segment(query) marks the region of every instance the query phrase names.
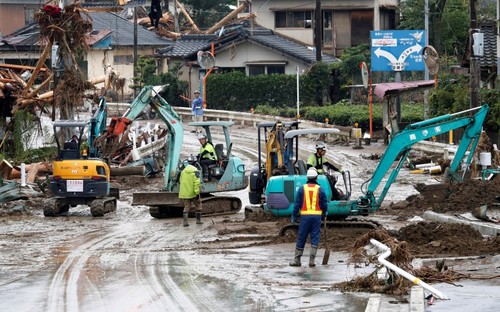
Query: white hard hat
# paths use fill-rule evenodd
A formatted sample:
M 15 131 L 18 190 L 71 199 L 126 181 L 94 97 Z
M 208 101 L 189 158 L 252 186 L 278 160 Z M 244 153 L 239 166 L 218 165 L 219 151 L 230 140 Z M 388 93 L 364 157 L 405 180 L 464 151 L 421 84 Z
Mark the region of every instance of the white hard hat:
M 316 179 L 318 175 L 317 170 L 316 168 L 312 167 L 308 169 L 307 174 L 307 179 Z
M 324 142 L 320 141 L 316 143 L 316 149 L 322 149 L 326 150 L 326 144 Z
M 203 139 L 207 139 L 207 138 L 205 134 L 199 134 L 198 137 L 199 140 Z

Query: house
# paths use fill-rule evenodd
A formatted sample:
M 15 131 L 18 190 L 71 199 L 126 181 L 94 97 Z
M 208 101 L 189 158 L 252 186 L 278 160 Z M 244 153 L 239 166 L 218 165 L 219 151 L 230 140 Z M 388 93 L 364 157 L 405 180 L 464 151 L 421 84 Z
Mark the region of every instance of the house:
M 182 71 L 181 79 L 189 82 L 191 92 L 200 88 L 208 69 L 200 67 L 198 56 L 199 51 L 214 52 L 214 68 L 215 72 L 242 71 L 248 75 L 271 74 L 290 74 L 303 73 L 317 61 L 315 50 L 284 37 L 267 28 L 252 24 L 247 20 L 242 22 L 226 26 L 213 35 L 199 34 L 183 35 L 175 41 L 173 45 L 158 50 L 156 55 L 160 58 L 165 58 L 169 64 L 180 61 L 186 69 Z M 337 58 L 328 54 L 322 54 L 322 61 L 327 63 L 338 62 Z
M 339 57 L 345 48 L 361 44 L 369 44 L 370 30 L 388 30 L 396 28 L 397 10 L 399 1 L 395 0 L 321 0 L 321 34 L 322 50 Z M 300 0 L 252 0 L 247 11 L 239 14 L 239 18 L 254 14 L 256 23 L 272 30 L 277 34 L 299 41 L 306 45 L 315 46 L 314 37 L 314 26 L 316 6 L 316 1 Z M 238 0 L 239 5 L 243 4 L 246 0 Z
M 496 23 L 492 21 L 483 21 L 479 26 L 479 32 L 483 34 L 483 56 L 478 57 L 480 73 L 480 86 L 490 89 L 495 88 L 497 83 L 497 69 L 498 65 L 497 60 L 497 27 Z M 470 68 L 470 61 L 471 53 L 469 43 L 467 40 L 467 45 L 465 57 L 462 61 L 462 66 L 466 68 Z
M 85 76 L 89 79 L 104 75 L 107 66 L 111 66 L 123 78 L 127 80 L 124 90 L 126 94 L 131 94 L 132 90 L 127 87 L 134 76 L 134 25 L 128 20 L 110 12 L 94 12 L 89 14 L 93 24 L 93 30 L 88 39 L 89 49 L 80 65 Z M 32 23 L 1 39 L 0 44 L 0 62 L 14 64 L 33 65 L 37 63 L 41 52 L 39 28 L 37 24 Z M 137 56 L 153 56 L 157 49 L 172 45 L 172 41 L 159 36 L 138 25 L 137 30 Z M 165 72 L 169 69 L 161 61 L 158 65 L 158 72 Z
M 15 31 L 31 23 L 33 20 L 34 13 L 41 7 L 41 2 L 38 0 L 0 0 L 0 37 L 9 35 Z

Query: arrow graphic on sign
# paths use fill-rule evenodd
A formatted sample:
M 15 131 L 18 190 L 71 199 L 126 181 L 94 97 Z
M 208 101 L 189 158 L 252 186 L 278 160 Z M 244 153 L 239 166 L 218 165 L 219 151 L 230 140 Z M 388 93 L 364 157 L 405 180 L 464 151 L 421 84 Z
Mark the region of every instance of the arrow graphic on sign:
M 397 61 L 397 60 L 394 55 L 393 55 L 387 51 L 383 50 L 379 47 L 374 53 L 378 58 L 383 57 L 384 57 L 390 61 L 392 63 L 396 63 Z
M 404 62 L 409 55 L 416 52 L 417 53 L 421 51 L 423 47 L 417 43 L 417 44 L 413 46 L 408 48 L 404 51 L 403 51 L 399 57 L 398 62 Z

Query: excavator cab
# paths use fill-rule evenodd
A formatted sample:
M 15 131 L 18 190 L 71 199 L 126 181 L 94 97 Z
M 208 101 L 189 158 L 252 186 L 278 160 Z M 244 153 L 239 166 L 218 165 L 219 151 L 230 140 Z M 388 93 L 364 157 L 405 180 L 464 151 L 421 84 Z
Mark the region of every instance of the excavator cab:
M 294 130 L 298 129 L 299 121 L 285 122 L 281 122 L 262 122 L 257 125 L 258 159 L 258 165 L 251 170 L 250 179 L 249 201 L 251 205 L 260 205 L 262 202 L 262 197 L 268 180 L 271 176 L 278 175 L 285 175 L 289 173 L 287 152 L 287 143 L 284 137 L 285 133 L 290 130 Z M 305 175 L 305 163 L 297 163 L 297 171 L 301 166 Z M 245 211 L 253 210 L 251 206 L 248 206 Z
M 90 206 L 92 216 L 102 216 L 106 213 L 111 212 L 116 210 L 116 197 L 118 197 L 118 190 L 110 188 L 110 169 L 107 164 L 100 159 L 87 157 L 87 150 L 80 151 L 82 138 L 85 128 L 89 123 L 86 121 L 79 121 L 65 120 L 54 122 L 54 130 L 58 152 L 55 160 L 53 163 L 53 173 L 50 179 L 50 189 L 52 197 L 45 201 L 43 209 L 45 216 L 49 217 L 58 215 L 67 212 L 70 208 L 79 205 L 86 205 Z
M 202 182 L 202 192 L 213 192 L 220 188 L 220 184 L 224 183 L 229 190 L 234 190 L 246 188 L 248 180 L 245 174 L 245 169 L 241 159 L 232 154 L 232 144 L 229 132 L 229 128 L 235 123 L 231 121 L 204 121 L 202 122 L 192 122 L 187 125 L 190 127 L 198 127 L 203 129 L 208 141 L 212 144 L 217 155 L 217 161 L 215 164 L 208 166 L 209 171 L 208 175 L 210 178 L 208 182 Z M 221 133 L 224 138 L 218 138 Z M 197 165 L 201 171 L 201 166 Z

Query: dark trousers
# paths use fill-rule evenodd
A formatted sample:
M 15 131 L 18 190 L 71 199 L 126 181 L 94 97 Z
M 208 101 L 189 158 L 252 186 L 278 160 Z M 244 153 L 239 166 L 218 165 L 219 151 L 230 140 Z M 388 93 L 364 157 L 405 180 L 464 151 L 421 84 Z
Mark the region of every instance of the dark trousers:
M 202 171 L 203 173 L 203 177 L 208 177 L 209 175 L 209 168 L 207 168 L 211 165 L 216 164 L 216 161 L 214 160 L 209 159 L 205 158 L 202 158 L 200 162 L 201 162 Z
M 339 200 L 340 198 L 340 194 L 336 187 L 337 180 L 336 180 L 334 176 L 328 175 L 327 177 L 330 183 L 332 194 L 332 200 Z
M 321 222 L 322 220 L 321 215 L 316 216 L 301 216 L 299 224 L 298 236 L 296 244 L 296 249 L 304 249 L 305 244 L 309 235 L 310 235 L 311 245 L 316 247 L 319 245 L 320 237 Z
M 162 17 L 162 12 L 160 4 L 154 4 L 151 6 L 151 10 L 149 14 L 151 25 L 155 27 L 156 28 L 158 28 L 160 18 Z

